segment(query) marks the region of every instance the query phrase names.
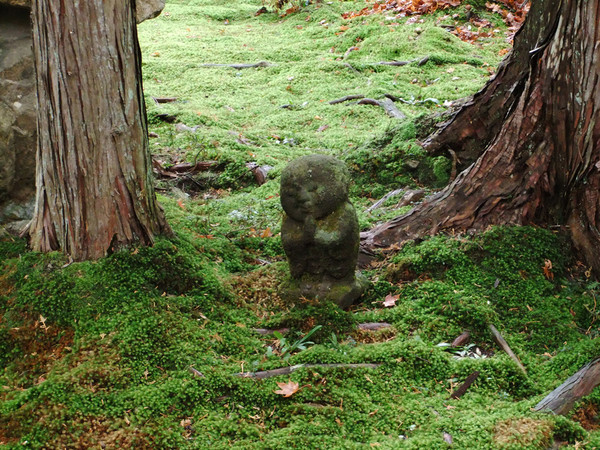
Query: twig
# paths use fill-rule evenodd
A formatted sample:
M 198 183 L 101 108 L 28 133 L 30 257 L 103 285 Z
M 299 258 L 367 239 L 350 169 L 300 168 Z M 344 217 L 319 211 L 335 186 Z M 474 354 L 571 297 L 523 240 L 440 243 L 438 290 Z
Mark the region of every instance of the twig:
M 410 190 L 405 193 L 396 206 L 396 208 L 407 206 L 424 198 L 427 192 L 423 189 L 417 189 L 415 190 Z
M 430 59 L 430 56 L 427 56 L 423 58 L 418 62 L 418 66 L 422 66 L 426 64 Z
M 404 61 L 396 61 L 398 60 L 390 61 L 381 61 L 373 64 L 377 65 L 396 66 L 402 66 L 410 64 L 410 63 L 418 61 L 418 59 L 412 59 L 414 60 Z
M 411 105 L 417 105 L 429 103 L 432 103 L 436 105 L 440 106 L 439 100 L 438 100 L 434 98 L 427 98 L 423 100 L 417 101 L 419 100 L 414 100 L 414 98 L 410 100 L 407 100 L 403 98 L 395 96 L 392 94 L 387 93 L 383 95 L 389 99 L 395 102 L 400 102 Z
M 346 62 L 343 65 L 347 67 L 359 75 L 363 75 L 360 71 L 355 68 L 350 64 Z
M 390 99 L 383 99 L 380 101 L 373 99 L 369 98 L 365 98 L 357 102 L 357 104 L 362 105 L 370 105 L 382 107 L 390 117 L 398 119 L 405 119 L 406 117 L 395 105 Z
M 272 329 L 256 328 L 255 327 L 254 331 L 261 335 L 268 335 L 272 334 L 276 331 L 282 334 L 289 332 L 289 328 Z
M 156 104 L 160 104 L 176 102 L 179 99 L 176 97 L 152 97 L 152 98 Z
M 396 196 L 404 192 L 404 189 L 396 189 L 386 194 L 379 200 L 369 207 L 365 212 L 369 213 L 379 207 L 387 200 L 392 197 Z
M 260 379 L 264 379 L 276 376 L 290 374 L 302 368 L 377 368 L 383 364 L 381 363 L 364 363 L 360 364 L 302 364 L 264 371 L 254 372 L 247 372 L 235 373 L 234 376 L 247 378 Z
M 361 99 L 365 98 L 365 95 L 359 94 L 355 94 L 357 95 L 348 95 L 341 98 L 330 101 L 329 104 L 332 105 L 344 102 L 351 100 Z
M 199 371 L 192 366 L 191 365 L 188 369 L 189 372 L 196 377 L 203 378 L 205 377 L 204 374 Z
M 468 376 L 464 383 L 456 390 L 451 394 L 450 398 L 455 399 L 457 399 L 464 395 L 468 389 L 473 383 L 476 380 L 480 373 L 479 371 L 474 372 Z
M 518 357 L 514 353 L 511 349 L 506 341 L 499 332 L 493 324 L 489 324 L 489 328 L 492 333 L 494 340 L 513 360 L 526 376 L 527 373 L 525 368 Z
M 385 329 L 391 327 L 391 324 L 387 323 L 362 323 L 358 325 L 358 329 L 360 330 L 367 331 L 377 331 L 383 329 Z
M 238 63 L 232 64 L 201 64 L 197 67 L 226 67 L 233 68 L 237 70 L 250 68 L 267 67 L 273 64 L 266 61 L 259 61 L 261 62 L 250 64 L 242 64 Z
M 154 171 L 161 177 L 173 178 L 177 178 L 191 174 L 196 172 L 209 170 L 209 169 L 218 165 L 218 161 L 202 161 L 194 163 L 184 163 L 176 164 L 166 169 L 160 161 L 153 159 L 152 163 Z

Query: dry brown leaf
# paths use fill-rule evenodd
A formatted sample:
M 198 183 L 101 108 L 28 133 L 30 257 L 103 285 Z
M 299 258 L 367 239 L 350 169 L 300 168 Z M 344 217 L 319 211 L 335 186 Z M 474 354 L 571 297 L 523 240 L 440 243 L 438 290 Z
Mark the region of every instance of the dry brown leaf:
M 299 390 L 299 384 L 295 382 L 291 381 L 291 378 L 289 381 L 285 383 L 281 382 L 277 382 L 279 389 L 274 391 L 274 393 L 281 395 L 284 397 L 290 397 L 294 394 Z
M 395 295 L 388 294 L 383 302 L 383 306 L 388 308 L 396 306 L 396 303 L 399 298 L 400 295 L 399 294 Z

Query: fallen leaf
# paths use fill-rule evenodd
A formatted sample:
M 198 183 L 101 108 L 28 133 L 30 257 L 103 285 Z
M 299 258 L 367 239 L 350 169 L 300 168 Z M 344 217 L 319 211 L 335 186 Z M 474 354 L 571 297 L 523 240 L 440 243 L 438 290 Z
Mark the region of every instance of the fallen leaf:
M 554 275 L 552 272 L 552 268 L 553 268 L 551 260 L 547 259 L 546 259 L 544 263 L 543 271 L 545 276 L 548 280 L 552 280 L 554 279 Z
M 396 306 L 396 303 L 399 298 L 399 294 L 395 295 L 388 294 L 383 302 L 383 306 L 388 308 Z
M 281 395 L 284 397 L 290 397 L 294 394 L 299 390 L 299 384 L 295 382 L 291 381 L 291 379 L 286 383 L 281 382 L 277 382 L 279 389 L 274 391 L 274 393 Z
M 264 230 L 261 234 L 261 237 L 264 238 L 272 237 L 273 235 L 272 231 L 271 230 L 269 226 L 268 228 Z
M 182 209 L 185 210 L 185 206 L 182 200 L 180 198 L 177 202 L 178 206 Z

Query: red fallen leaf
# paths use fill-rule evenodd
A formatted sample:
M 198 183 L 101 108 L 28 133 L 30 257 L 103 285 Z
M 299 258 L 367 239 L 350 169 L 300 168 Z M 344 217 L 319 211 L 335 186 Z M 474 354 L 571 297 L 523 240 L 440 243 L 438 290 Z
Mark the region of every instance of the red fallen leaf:
M 543 271 L 545 276 L 548 280 L 552 280 L 554 279 L 554 275 L 552 271 L 553 266 L 551 260 L 547 259 L 546 259 L 544 263 Z
M 184 204 L 182 200 L 180 198 L 177 202 L 177 203 L 179 206 L 180 207 L 184 210 L 186 209 Z
M 299 390 L 299 384 L 295 382 L 291 381 L 291 378 L 287 383 L 279 382 L 277 382 L 277 386 L 278 385 L 280 389 L 274 391 L 274 393 L 281 395 L 284 397 L 290 397 L 294 394 Z
M 395 295 L 388 294 L 383 302 L 383 306 L 386 307 L 392 307 L 396 306 L 396 303 L 399 298 L 400 295 L 399 294 Z

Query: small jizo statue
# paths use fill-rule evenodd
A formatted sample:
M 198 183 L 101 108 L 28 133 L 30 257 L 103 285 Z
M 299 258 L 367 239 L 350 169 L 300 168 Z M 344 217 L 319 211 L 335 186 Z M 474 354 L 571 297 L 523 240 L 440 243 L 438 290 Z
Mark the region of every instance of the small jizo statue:
M 291 162 L 283 171 L 281 178 L 281 203 L 285 213 L 283 220 L 281 233 L 283 246 L 289 262 L 292 279 L 285 288 L 283 294 L 288 297 L 331 300 L 342 307 L 348 307 L 363 294 L 366 282 L 363 276 L 356 278 L 356 268 L 359 246 L 359 227 L 355 210 L 348 198 L 350 176 L 344 164 L 331 156 L 315 154 L 299 158 Z

